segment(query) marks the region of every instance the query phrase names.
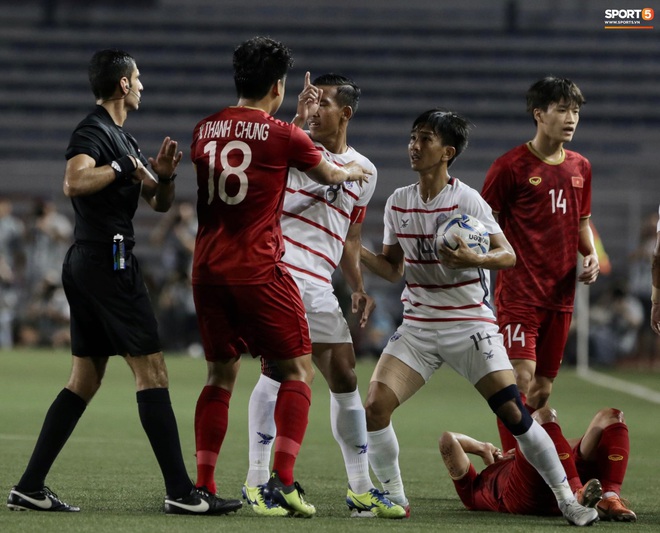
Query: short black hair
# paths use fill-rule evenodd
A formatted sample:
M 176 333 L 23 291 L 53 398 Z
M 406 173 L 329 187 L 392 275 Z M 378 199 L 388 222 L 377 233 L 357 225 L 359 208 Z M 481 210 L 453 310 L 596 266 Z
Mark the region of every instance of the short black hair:
M 262 99 L 267 93 L 271 86 L 279 80 L 285 78 L 288 70 L 293 66 L 293 60 L 291 50 L 281 43 L 267 37 L 257 36 L 242 43 L 234 50 L 233 59 L 234 79 L 238 97 L 243 97 L 251 99 Z
M 332 73 L 321 75 L 314 79 L 312 85 L 331 86 L 337 87 L 337 100 L 340 105 L 344 106 L 348 106 L 352 108 L 353 114 L 357 111 L 361 94 L 361 89 L 350 79 L 344 76 Z
M 564 100 L 567 104 L 581 106 L 587 102 L 579 88 L 571 79 L 552 76 L 547 76 L 534 83 L 528 90 L 526 94 L 527 112 L 533 115 L 535 109 L 540 109 L 547 111 L 549 105 L 553 103 L 558 103 Z
M 458 156 L 467 148 L 470 124 L 465 118 L 449 110 L 442 108 L 435 108 L 424 112 L 415 119 L 411 131 L 415 131 L 424 126 L 428 125 L 441 140 L 443 145 L 448 146 L 453 146 L 456 152 L 453 158 L 449 160 L 447 166 L 450 167 Z
M 136 66 L 135 60 L 131 55 L 124 51 L 115 49 L 106 49 L 95 52 L 90 62 L 88 72 L 89 79 L 92 90 L 96 99 L 107 99 L 112 97 L 121 78 L 126 77 L 130 79 L 132 73 Z

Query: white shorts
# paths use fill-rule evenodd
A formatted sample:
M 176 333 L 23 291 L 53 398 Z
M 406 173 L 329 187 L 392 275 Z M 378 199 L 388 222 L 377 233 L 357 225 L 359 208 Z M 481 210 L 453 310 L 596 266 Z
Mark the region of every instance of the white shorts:
M 463 321 L 452 327 L 440 330 L 419 328 L 403 324 L 399 327 L 383 350 L 383 353 L 392 355 L 420 374 L 427 382 L 432 374 L 446 362 L 448 365 L 474 385 L 482 378 L 490 373 L 501 370 L 511 370 L 512 367 L 503 344 L 503 338 L 495 324 L 472 321 Z
M 329 343 L 333 344 L 344 343 L 353 343 L 349 328 L 334 292 L 332 285 L 314 283 L 294 275 L 294 279 L 300 291 L 306 312 L 310 331 L 311 343 Z

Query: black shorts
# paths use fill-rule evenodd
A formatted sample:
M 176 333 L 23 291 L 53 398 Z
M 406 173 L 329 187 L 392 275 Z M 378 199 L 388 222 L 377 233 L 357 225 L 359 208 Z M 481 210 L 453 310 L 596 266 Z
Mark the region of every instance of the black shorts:
M 136 258 L 130 252 L 126 252 L 126 270 L 113 271 L 112 245 L 75 243 L 68 251 L 64 261 L 62 276 L 63 286 L 70 306 L 72 354 L 76 356 L 146 355 L 160 352 L 161 348 L 154 311 Z

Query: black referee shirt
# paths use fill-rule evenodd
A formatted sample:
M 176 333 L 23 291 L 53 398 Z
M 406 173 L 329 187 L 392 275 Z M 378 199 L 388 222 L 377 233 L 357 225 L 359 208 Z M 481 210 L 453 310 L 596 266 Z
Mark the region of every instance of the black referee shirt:
M 76 240 L 101 243 L 111 243 L 114 235 L 118 233 L 123 235 L 128 248 L 134 244 L 134 231 L 132 221 L 140 197 L 141 183 L 134 184 L 129 180 L 120 179 L 93 194 L 71 198 L 75 214 L 75 225 L 74 236 Z M 65 156 L 67 160 L 79 154 L 85 154 L 96 160 L 96 166 L 103 166 L 127 154 L 138 157 L 145 166 L 148 162 L 141 153 L 134 137 L 115 124 L 111 117 L 104 107 L 97 105 L 94 111 L 78 124 L 71 137 Z

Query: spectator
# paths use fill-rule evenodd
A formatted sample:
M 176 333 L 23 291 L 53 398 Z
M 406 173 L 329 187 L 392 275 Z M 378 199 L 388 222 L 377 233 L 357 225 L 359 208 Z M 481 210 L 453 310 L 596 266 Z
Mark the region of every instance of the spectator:
M 12 214 L 13 208 L 12 202 L 7 197 L 0 197 L 0 348 L 11 348 L 14 343 L 13 329 L 16 316 L 16 308 L 20 298 L 21 267 L 23 263 L 21 248 L 25 233 L 24 225 L 21 220 Z
M 73 227 L 68 217 L 57 211 L 57 206 L 53 200 L 40 198 L 34 202 L 33 219 L 28 225 L 27 234 L 27 243 L 26 284 L 32 290 L 39 290 L 42 281 L 46 279 L 59 280 L 61 267 L 68 248 L 72 241 Z M 56 284 L 62 284 L 58 280 Z
M 630 293 L 625 282 L 614 282 L 591 308 L 590 313 L 589 350 L 590 360 L 594 365 L 603 366 L 614 366 L 619 360 L 627 358 L 633 353 L 642 324 L 646 323 L 644 319 L 644 308 L 639 299 L 635 295 Z

